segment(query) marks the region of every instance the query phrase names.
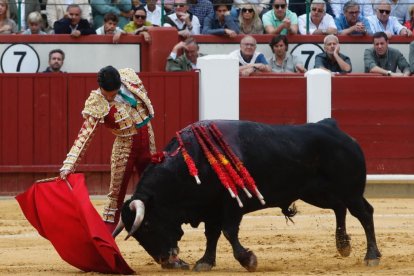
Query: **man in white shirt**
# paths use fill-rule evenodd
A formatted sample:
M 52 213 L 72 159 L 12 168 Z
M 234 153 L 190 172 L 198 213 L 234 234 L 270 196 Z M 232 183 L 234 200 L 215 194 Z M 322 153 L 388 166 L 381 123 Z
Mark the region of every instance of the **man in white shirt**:
M 379 32 L 385 32 L 390 39 L 394 35 L 408 36 L 412 36 L 412 32 L 408 29 L 399 23 L 398 19 L 394 16 L 390 16 L 391 10 L 391 3 L 387 0 L 377 0 L 374 5 L 374 9 L 376 14 L 368 17 L 371 27 L 371 29 L 374 33 Z
M 334 20 L 332 16 L 326 13 L 326 4 L 324 0 L 313 0 L 311 6 L 311 10 L 309 24 L 309 34 L 317 34 L 321 35 L 321 34 L 325 35 L 330 34 L 337 34 L 337 28 Z M 306 13 L 298 17 L 298 25 L 300 34 L 307 34 L 306 24 Z
M 161 7 L 158 5 L 156 5 L 157 1 L 158 0 L 147 0 L 147 4 L 144 7 L 147 12 L 147 19 L 145 19 L 153 24 L 151 25 L 157 26 L 161 26 L 161 16 L 162 18 L 161 11 Z M 165 15 L 165 10 L 164 13 Z
M 173 27 L 177 28 L 179 35 L 186 38 L 192 35 L 196 35 L 200 34 L 200 23 L 197 17 L 189 12 L 188 11 L 189 7 L 186 0 L 174 0 L 175 13 L 169 15 L 165 18 L 165 22 L 163 26 L 169 27 Z
M 122 34 L 125 34 L 125 31 L 124 31 L 117 26 L 119 19 L 117 15 L 113 13 L 107 13 L 104 17 L 104 25 L 97 29 L 96 30 L 96 34 L 99 35 L 113 35 L 113 43 L 118 43 Z

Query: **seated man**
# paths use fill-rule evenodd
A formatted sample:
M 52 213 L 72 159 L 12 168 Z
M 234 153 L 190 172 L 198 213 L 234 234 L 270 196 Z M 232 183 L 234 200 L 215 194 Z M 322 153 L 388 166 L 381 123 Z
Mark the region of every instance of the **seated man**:
M 230 13 L 231 5 L 232 1 L 217 0 L 217 3 L 213 3 L 215 13 L 212 15 L 210 15 L 205 18 L 202 33 L 203 34 L 226 35 L 230 37 L 235 37 L 240 31 L 239 23 L 232 17 Z M 226 2 L 230 2 L 227 5 Z
M 76 4 L 72 4 L 67 6 L 67 18 L 60 19 L 54 23 L 54 34 L 69 34 L 74 37 L 79 37 L 83 35 L 95 34 L 96 33 L 94 29 L 92 29 L 89 23 L 86 19 L 81 19 L 81 8 Z
M 199 47 L 197 43 L 193 37 L 189 37 L 184 41 L 177 43 L 174 47 L 167 60 L 166 71 L 190 71 L 197 68 L 197 58 L 203 55 L 199 53 Z M 182 55 L 178 56 L 180 51 L 183 51 Z
M 360 14 L 360 7 L 358 3 L 352 0 L 345 3 L 343 7 L 343 14 L 339 15 L 335 20 L 336 25 L 338 29 L 338 34 L 343 35 L 372 35 L 373 33 L 371 29 L 369 21 L 365 17 Z
M 287 5 L 286 0 L 274 0 L 273 9 L 265 13 L 262 18 L 265 31 L 265 33 L 270 34 L 281 34 L 285 35 L 290 34 L 298 34 L 298 19 L 296 13 L 292 12 L 287 9 Z
M 360 16 L 361 14 L 365 18 L 374 14 L 371 0 L 351 0 L 353 1 L 359 5 L 360 9 Z M 336 19 L 342 16 L 343 15 L 345 3 L 349 1 L 350 0 L 334 0 L 336 1 L 331 1 L 331 3 L 332 9 Z
M 351 63 L 350 58 L 340 53 L 340 47 L 338 38 L 334 35 L 327 35 L 324 39 L 324 50 L 326 51 L 315 56 L 315 64 L 314 68 L 320 68 L 335 73 L 349 73 L 352 71 L 352 67 Z
M 239 61 L 239 74 L 242 76 L 248 76 L 255 72 L 270 72 L 272 70 L 263 54 L 256 51 L 256 41 L 254 37 L 247 35 L 241 40 L 240 45 L 240 50 L 236 50 L 230 53 L 229 56 L 236 57 Z
M 174 3 L 175 8 L 175 12 L 165 17 L 165 22 L 163 26 L 170 27 L 174 27 L 178 30 L 178 34 L 183 37 L 188 37 L 192 35 L 196 35 L 200 34 L 200 23 L 198 18 L 194 15 L 188 11 L 189 7 L 186 0 L 175 0 Z
M 96 30 L 96 34 L 99 35 L 113 35 L 113 43 L 118 43 L 122 34 L 125 34 L 125 32 L 117 26 L 119 20 L 117 15 L 113 13 L 107 13 L 104 17 L 104 25 L 97 29 Z
M 399 23 L 397 18 L 393 16 L 390 16 L 391 10 L 391 3 L 387 0 L 376 0 L 374 5 L 375 15 L 369 16 L 368 19 L 371 25 L 372 32 L 385 32 L 390 39 L 394 35 L 408 36 L 412 36 L 412 32 L 405 27 Z
M 309 34 L 319 34 L 317 35 L 336 34 L 337 32 L 337 28 L 334 20 L 332 16 L 326 13 L 326 4 L 324 0 L 313 0 L 311 4 L 311 8 L 309 24 Z M 298 22 L 299 30 L 300 34 L 307 34 L 306 26 L 307 22 L 306 17 L 306 13 L 298 17 Z
M 46 2 L 46 10 L 48 26 L 53 28 L 54 24 L 56 21 L 65 17 L 68 4 L 78 4 L 82 11 L 81 17 L 85 19 L 92 24 L 92 10 L 88 0 L 74 0 L 70 1 L 62 0 L 47 0 L 47 2 L 42 0 L 42 4 Z
M 365 73 L 377 73 L 381 74 L 385 76 L 410 76 L 410 67 L 408 63 L 401 52 L 397 49 L 389 47 L 388 37 L 385 32 L 378 32 L 373 35 L 373 48 L 367 49 L 365 50 L 364 55 Z M 396 72 L 397 68 L 403 73 Z

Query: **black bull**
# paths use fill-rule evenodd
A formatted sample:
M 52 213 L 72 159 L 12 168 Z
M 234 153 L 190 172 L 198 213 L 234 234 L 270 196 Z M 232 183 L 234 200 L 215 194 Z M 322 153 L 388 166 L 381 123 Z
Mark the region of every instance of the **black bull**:
M 203 257 L 196 262 L 195 270 L 210 270 L 215 264 L 217 243 L 222 231 L 232 247 L 234 256 L 248 271 L 254 271 L 257 266 L 256 255 L 241 245 L 238 238 L 239 226 L 244 214 L 268 207 L 280 207 L 287 217 L 294 215 L 294 210 L 288 206 L 299 199 L 321 208 L 333 209 L 336 216 L 336 246 L 342 256 L 349 256 L 351 247 L 345 224 L 347 210 L 360 221 L 365 231 L 367 242 L 367 251 L 365 257 L 366 265 L 377 265 L 381 256 L 376 243 L 373 219 L 373 208 L 363 196 L 366 182 L 366 169 L 364 155 L 357 142 L 338 128 L 334 120 L 326 119 L 320 122 L 298 126 L 277 126 L 245 121 L 202 121 L 194 124 L 206 126 L 212 122 L 222 131 L 224 138 L 249 171 L 266 203 L 264 207 L 256 197 L 249 198 L 242 192 L 238 192 L 244 206 L 240 208 L 236 201 L 229 194 L 213 171 L 189 126 L 181 131 L 182 137 L 186 148 L 196 163 L 201 181 L 199 186 L 190 174 L 181 154 L 172 154 L 179 146 L 177 139 L 172 139 L 165 149 L 168 154 L 163 163 L 151 164 L 145 171 L 131 199 L 125 203 L 122 212 L 122 219 L 125 227 L 132 235 L 156 261 L 167 267 L 178 247 L 178 242 L 184 233 L 181 228 L 182 223 L 189 223 L 196 228 L 200 222 L 205 222 L 206 249 Z

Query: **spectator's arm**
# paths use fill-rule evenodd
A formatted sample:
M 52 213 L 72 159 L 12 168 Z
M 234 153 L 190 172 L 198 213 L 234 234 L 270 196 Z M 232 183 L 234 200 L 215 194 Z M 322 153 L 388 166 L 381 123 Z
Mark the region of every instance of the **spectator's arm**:
M 405 76 L 409 76 L 411 72 L 410 70 L 410 66 L 409 64 L 405 58 L 402 54 L 401 52 L 398 57 L 397 62 L 398 67 L 403 74 Z
M 202 33 L 205 34 L 222 35 L 226 34 L 225 33 L 224 28 L 222 28 L 216 29 L 212 28 L 215 18 L 212 16 L 208 16 L 204 19 L 204 23 Z
M 238 34 L 240 33 L 240 29 L 238 21 L 234 19 L 233 18 L 230 14 L 226 15 L 225 16 L 225 25 L 226 25 L 228 29 L 230 29 L 234 31 Z
M 92 28 L 89 22 L 85 19 L 81 19 L 80 23 L 79 21 L 79 26 L 81 26 L 77 29 L 80 31 L 81 35 L 85 35 L 96 34 L 96 33 L 95 29 Z

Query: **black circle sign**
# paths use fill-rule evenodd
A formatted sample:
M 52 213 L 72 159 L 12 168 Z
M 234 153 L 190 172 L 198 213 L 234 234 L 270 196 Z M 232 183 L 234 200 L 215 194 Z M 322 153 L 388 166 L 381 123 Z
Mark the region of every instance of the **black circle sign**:
M 314 68 L 315 58 L 316 55 L 323 52 L 323 49 L 317 44 L 309 43 L 306 43 L 302 44 L 298 44 L 291 52 L 291 54 L 297 56 L 307 70 L 313 69 Z
M 30 45 L 26 44 L 13 44 L 6 48 L 6 50 L 2 53 L 1 60 L 1 69 L 3 73 L 37 73 L 39 69 L 40 65 L 40 61 L 39 57 L 37 53 Z

